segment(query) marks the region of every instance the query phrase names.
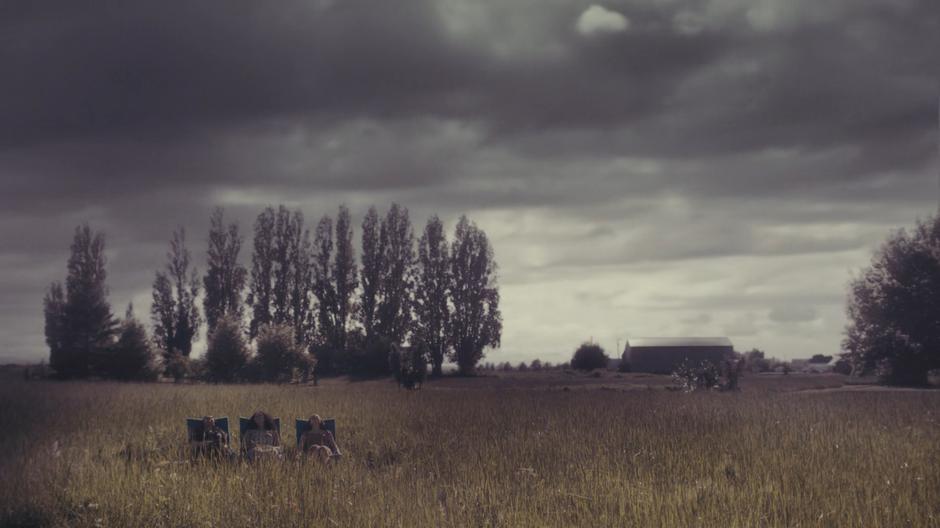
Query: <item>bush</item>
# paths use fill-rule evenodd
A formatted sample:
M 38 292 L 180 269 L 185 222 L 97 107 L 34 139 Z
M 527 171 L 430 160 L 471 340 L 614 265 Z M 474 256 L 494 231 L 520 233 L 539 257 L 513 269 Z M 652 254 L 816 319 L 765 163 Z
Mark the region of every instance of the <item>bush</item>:
M 718 368 L 710 361 L 705 361 L 698 363 L 693 363 L 688 360 L 684 360 L 672 374 L 673 379 L 680 389 L 686 392 L 690 392 L 700 390 L 709 390 L 721 388 L 721 374 Z
M 183 355 L 178 350 L 174 350 L 170 352 L 164 364 L 164 371 L 165 375 L 171 377 L 177 383 L 190 376 L 190 362 L 189 358 Z
M 374 337 L 374 338 L 351 341 L 349 355 L 351 373 L 362 376 L 384 376 L 393 373 L 391 369 L 391 359 L 394 344 L 388 339 L 383 337 Z
M 158 370 L 156 366 L 156 356 L 152 345 L 142 324 L 133 317 L 124 321 L 119 328 L 117 341 L 111 348 L 107 356 L 107 360 L 103 366 L 104 373 L 109 377 L 122 380 L 154 381 L 158 376 Z
M 249 351 L 245 340 L 240 321 L 232 316 L 226 315 L 219 319 L 214 330 L 209 337 L 206 358 L 206 375 L 210 380 L 230 382 L 234 380 L 249 360 Z
M 293 328 L 287 325 L 270 324 L 261 328 L 257 338 L 257 354 L 256 359 L 262 380 L 280 382 L 289 381 L 295 377 L 298 371 L 307 372 L 313 369 L 314 362 L 295 341 Z
M 583 343 L 575 352 L 571 361 L 571 367 L 577 370 L 589 370 L 606 368 L 609 362 L 609 358 L 601 346 L 593 343 Z
M 538 359 L 533 359 L 530 365 L 530 369 L 534 371 L 542 370 L 543 366 L 542 362 Z
M 833 372 L 839 374 L 848 375 L 852 375 L 852 365 L 848 360 L 844 358 L 840 358 L 833 367 Z

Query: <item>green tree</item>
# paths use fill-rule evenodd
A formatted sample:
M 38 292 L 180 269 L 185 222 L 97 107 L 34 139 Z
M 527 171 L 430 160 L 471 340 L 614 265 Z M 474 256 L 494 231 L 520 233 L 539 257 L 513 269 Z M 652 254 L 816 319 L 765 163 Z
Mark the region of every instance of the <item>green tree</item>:
M 414 235 L 407 209 L 393 203 L 380 225 L 379 244 L 382 251 L 378 302 L 377 307 L 376 333 L 385 338 L 395 345 L 400 345 L 407 339 L 412 323 L 412 305 L 414 250 Z
M 273 278 L 273 269 L 275 265 L 274 234 L 276 213 L 272 207 L 268 207 L 261 212 L 256 219 L 254 226 L 252 261 L 249 290 L 247 302 L 251 309 L 251 316 L 249 328 L 249 333 L 252 338 L 256 337 L 261 327 L 272 322 Z
M 874 255 L 870 266 L 851 282 L 847 309 L 849 321 L 843 343 L 844 357 L 851 362 L 854 372 L 877 372 L 885 383 L 900 385 L 927 385 L 929 370 L 940 368 L 940 215 L 918 223 L 912 232 L 901 230 L 892 234 Z
M 170 356 L 177 352 L 188 359 L 202 322 L 196 303 L 200 286 L 197 269 L 190 267 L 191 255 L 185 244 L 185 230 L 181 227 L 173 233 L 167 257 L 166 271 L 157 271 L 153 287 L 151 313 L 155 338 L 163 354 L 165 363 L 169 363 Z
M 320 372 L 331 373 L 335 370 L 336 337 L 338 332 L 337 310 L 337 294 L 331 266 L 334 246 L 333 239 L 333 221 L 327 214 L 320 219 L 314 234 L 312 268 L 312 291 L 317 301 L 316 315 L 317 327 L 317 344 L 318 364 Z
M 373 339 L 375 335 L 376 308 L 378 301 L 379 287 L 381 279 L 382 261 L 383 252 L 380 246 L 378 213 L 374 207 L 370 207 L 362 223 L 361 247 L 362 251 L 361 260 L 361 283 L 362 287 L 357 314 L 367 340 Z
M 210 221 L 207 266 L 207 271 L 203 280 L 204 292 L 203 307 L 207 325 L 207 333 L 212 334 L 218 320 L 227 315 L 241 321 L 244 314 L 244 306 L 242 302 L 242 293 L 246 285 L 247 269 L 238 263 L 242 240 L 237 224 L 224 225 L 223 212 L 222 208 L 217 208 L 213 211 Z
M 460 374 L 471 375 L 477 364 L 484 356 L 485 347 L 499 347 L 502 328 L 502 318 L 499 309 L 499 294 L 497 282 L 497 267 L 491 246 L 485 233 L 463 215 L 457 225 L 451 251 L 451 296 L 453 307 L 451 318 L 451 358 L 457 363 Z
M 84 377 L 100 369 L 113 342 L 116 323 L 107 300 L 105 243 L 103 233 L 94 233 L 87 224 L 76 228 L 67 267 L 68 271 L 64 290 L 58 282 L 51 285 L 44 301 L 46 340 L 50 347 L 50 365 L 59 376 L 67 378 Z
M 571 368 L 578 370 L 585 370 L 602 369 L 607 367 L 609 362 L 609 357 L 601 346 L 595 343 L 585 342 L 580 345 L 573 355 L 571 361 Z
M 296 341 L 292 326 L 284 324 L 272 324 L 260 328 L 257 340 L 257 353 L 256 360 L 263 379 L 276 382 L 289 381 L 297 370 L 307 372 L 313 368 L 313 360 Z
M 303 216 L 300 211 L 291 212 L 281 204 L 276 211 L 271 207 L 266 208 L 256 219 L 250 286 L 247 302 L 251 307 L 250 335 L 255 338 L 262 326 L 272 323 L 291 326 L 297 343 L 306 348 L 311 344 L 312 334 L 309 296 L 311 287 L 309 232 L 305 230 Z
M 105 371 L 109 377 L 125 381 L 153 381 L 158 377 L 157 357 L 143 324 L 134 315 L 132 305 L 129 305 L 124 319 L 119 326 L 117 341 L 111 349 Z
M 415 340 L 424 343 L 429 352 L 433 376 L 442 376 L 442 364 L 449 347 L 450 295 L 450 260 L 447 242 L 443 224 L 435 214 L 428 221 L 418 243 L 418 255 L 414 286 Z
M 334 345 L 338 351 L 345 353 L 347 346 L 348 333 L 351 316 L 355 311 L 354 294 L 358 285 L 358 281 L 353 242 L 353 234 L 350 213 L 346 205 L 340 205 L 335 226 L 335 253 L 332 271 L 336 300 L 335 305 L 336 339 Z
M 226 382 L 234 381 L 249 359 L 249 351 L 243 334 L 241 320 L 230 314 L 226 314 L 219 318 L 214 329 L 209 335 L 206 357 L 206 365 L 210 379 Z

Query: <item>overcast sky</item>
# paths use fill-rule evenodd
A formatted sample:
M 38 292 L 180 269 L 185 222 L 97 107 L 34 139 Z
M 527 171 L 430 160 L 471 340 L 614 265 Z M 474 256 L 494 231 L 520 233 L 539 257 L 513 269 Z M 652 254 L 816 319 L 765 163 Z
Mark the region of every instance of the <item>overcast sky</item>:
M 502 349 L 488 354 L 488 361 L 566 360 L 578 343 L 593 337 L 613 353 L 618 338 L 656 336 L 729 336 L 740 351 L 755 346 L 784 359 L 840 351 L 846 282 L 890 231 L 933 213 L 937 206 L 937 108 L 940 85 L 940 7 L 935 0 L 627 0 L 433 0 L 139 1 L 7 0 L 0 7 L 0 361 L 47 358 L 40 301 L 50 281 L 63 279 L 73 228 L 84 221 L 107 233 L 110 301 L 119 315 L 130 300 L 148 320 L 150 287 L 174 227 L 183 224 L 203 270 L 210 209 L 218 204 L 248 232 L 261 207 L 282 203 L 302 209 L 310 224 L 346 202 L 359 222 L 370 203 L 383 210 L 394 200 L 409 208 L 417 229 L 436 211 L 451 229 L 464 212 L 489 233 L 499 263 L 504 328 Z

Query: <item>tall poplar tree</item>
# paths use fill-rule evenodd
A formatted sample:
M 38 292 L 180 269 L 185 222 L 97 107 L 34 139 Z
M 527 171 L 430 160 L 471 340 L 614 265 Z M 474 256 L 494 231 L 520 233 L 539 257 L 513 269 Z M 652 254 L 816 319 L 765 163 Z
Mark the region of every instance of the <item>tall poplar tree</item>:
M 332 274 L 336 298 L 335 307 L 336 335 L 334 346 L 341 352 L 346 352 L 348 332 L 351 315 L 355 310 L 354 294 L 358 284 L 357 270 L 353 245 L 353 234 L 350 213 L 346 205 L 340 205 L 335 226 L 335 253 L 332 270 Z
M 254 226 L 252 265 L 250 273 L 250 284 L 247 302 L 251 309 L 251 317 L 249 327 L 249 333 L 252 338 L 256 337 L 261 327 L 272 322 L 271 314 L 274 256 L 275 210 L 271 207 L 267 207 L 257 217 Z
M 406 339 L 412 323 L 412 298 L 414 254 L 414 236 L 407 209 L 393 203 L 380 226 L 379 245 L 382 253 L 379 280 L 379 292 L 376 313 L 376 332 L 379 336 L 388 339 L 393 345 L 401 345 Z
M 414 295 L 415 299 L 415 341 L 423 344 L 429 352 L 433 375 L 438 376 L 442 375 L 442 364 L 449 345 L 449 327 L 450 261 L 448 247 L 443 224 L 435 214 L 428 221 L 418 243 L 418 256 L 415 277 Z
M 473 374 L 477 363 L 484 357 L 484 347 L 499 347 L 502 328 L 502 318 L 499 309 L 499 295 L 497 281 L 497 267 L 491 246 L 485 233 L 463 215 L 457 225 L 451 251 L 451 295 L 453 306 L 451 317 L 451 348 L 450 357 L 458 364 L 459 372 L 464 375 Z
M 163 353 L 166 363 L 176 352 L 188 358 L 202 322 L 196 303 L 199 294 L 200 284 L 196 268 L 191 266 L 191 255 L 185 244 L 185 229 L 181 227 L 172 233 L 165 271 L 157 270 L 153 288 L 153 302 L 151 308 L 154 336 Z
M 379 227 L 379 220 L 376 208 L 372 206 L 368 211 L 362 223 L 361 246 L 362 251 L 361 260 L 361 271 L 360 275 L 362 288 L 357 313 L 367 340 L 373 340 L 375 336 L 376 306 L 377 307 L 382 265 L 382 250 L 380 246 Z
M 214 331 L 217 321 L 224 316 L 228 316 L 237 321 L 241 321 L 244 314 L 244 307 L 242 301 L 242 293 L 245 287 L 247 276 L 247 269 L 237 262 L 243 240 L 239 232 L 238 225 L 234 223 L 224 226 L 223 208 L 216 208 L 211 215 L 208 250 L 207 271 L 203 281 L 205 294 L 203 303 L 208 335 Z
M 255 224 L 254 246 L 248 302 L 251 308 L 250 336 L 256 337 L 262 326 L 269 324 L 289 325 L 297 343 L 309 348 L 312 335 L 309 297 L 311 288 L 309 232 L 305 230 L 303 216 L 300 211 L 291 212 L 282 204 L 276 211 L 271 207 L 266 208 L 258 217 Z

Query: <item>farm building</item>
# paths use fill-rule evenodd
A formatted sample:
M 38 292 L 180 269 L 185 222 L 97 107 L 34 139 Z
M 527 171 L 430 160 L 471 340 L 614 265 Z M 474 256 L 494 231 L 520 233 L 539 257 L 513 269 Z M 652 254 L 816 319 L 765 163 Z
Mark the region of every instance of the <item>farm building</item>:
M 720 367 L 721 362 L 733 354 L 733 346 L 730 340 L 725 337 L 700 338 L 637 338 L 628 340 L 624 352 L 624 358 L 628 358 L 632 372 L 642 372 L 666 374 L 672 373 L 683 361 L 688 360 L 693 363 L 697 364 L 703 361 L 709 361 Z

